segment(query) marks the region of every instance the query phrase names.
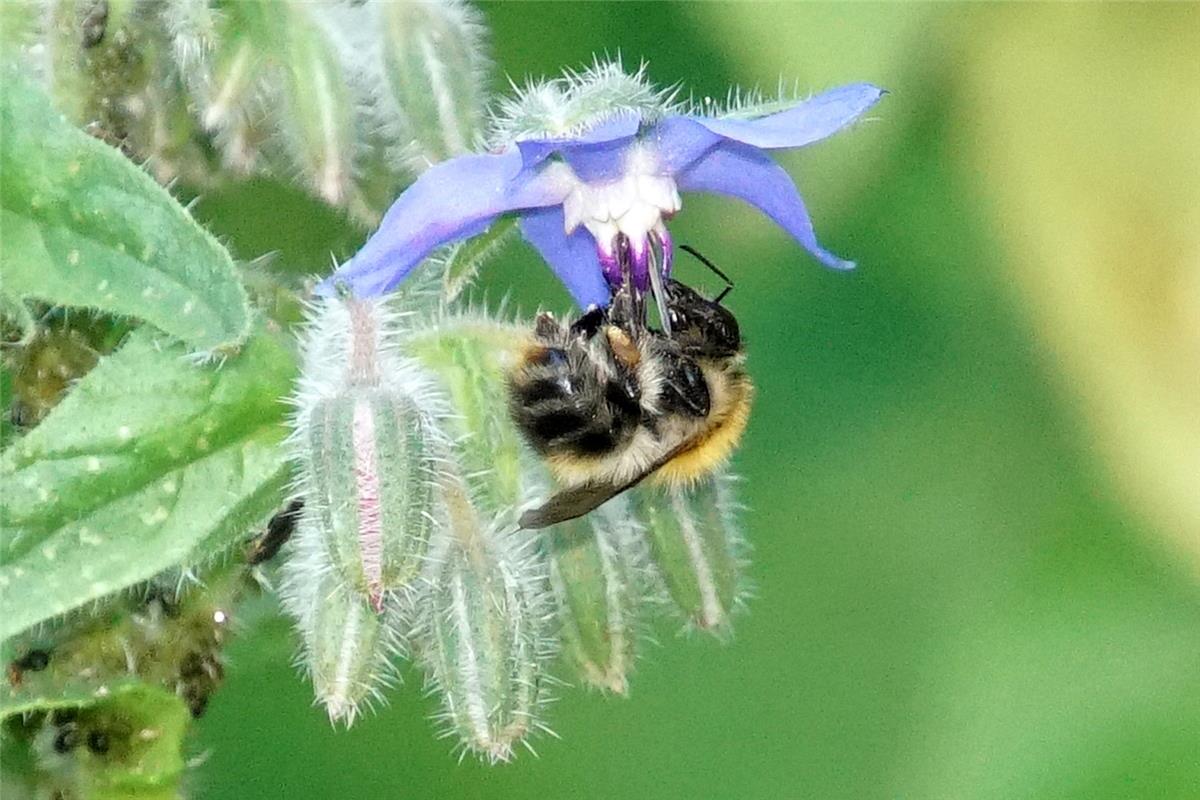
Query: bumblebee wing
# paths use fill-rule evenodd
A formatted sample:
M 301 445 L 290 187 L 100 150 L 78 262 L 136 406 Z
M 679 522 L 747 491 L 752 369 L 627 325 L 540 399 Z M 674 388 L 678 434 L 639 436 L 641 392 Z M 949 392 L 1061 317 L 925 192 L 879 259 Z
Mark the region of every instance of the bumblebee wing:
M 590 483 L 582 486 L 558 492 L 540 507 L 524 512 L 519 519 L 518 524 L 522 529 L 539 529 L 583 516 L 627 488 L 607 483 Z
M 524 512 L 517 522 L 522 529 L 539 529 L 583 516 L 601 505 L 608 500 L 632 488 L 692 445 L 690 441 L 681 444 L 654 463 L 645 471 L 623 484 L 603 483 L 591 483 L 558 492 L 540 507 Z

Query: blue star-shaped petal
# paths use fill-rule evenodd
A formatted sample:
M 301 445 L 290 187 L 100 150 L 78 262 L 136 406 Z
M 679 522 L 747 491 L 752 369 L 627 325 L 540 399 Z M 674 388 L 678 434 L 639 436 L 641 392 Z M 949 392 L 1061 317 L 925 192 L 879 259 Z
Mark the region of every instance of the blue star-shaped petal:
M 570 137 L 519 140 L 494 153 L 461 156 L 431 167 L 397 199 L 365 246 L 318 289 L 329 294 L 340 284 L 363 298 L 390 291 L 436 247 L 480 233 L 502 214 L 519 214 L 523 235 L 539 251 L 581 307 L 608 304 L 613 287 L 628 279 L 644 292 L 651 283 L 651 271 L 670 272 L 672 243 L 663 223 L 681 208 L 680 192 L 711 192 L 736 197 L 754 206 L 787 231 L 823 264 L 839 270 L 855 266 L 820 246 L 801 197 L 789 175 L 768 156 L 768 150 L 802 147 L 827 137 L 851 123 L 878 101 L 884 92 L 871 84 L 859 83 L 833 89 L 772 114 L 751 119 L 667 113 L 649 120 L 641 111 L 627 111 L 605 119 Z

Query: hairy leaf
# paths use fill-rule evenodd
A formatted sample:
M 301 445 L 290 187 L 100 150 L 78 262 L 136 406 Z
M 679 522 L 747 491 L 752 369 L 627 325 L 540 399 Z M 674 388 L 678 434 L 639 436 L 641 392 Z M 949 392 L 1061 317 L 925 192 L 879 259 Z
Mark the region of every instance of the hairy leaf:
M 282 501 L 289 474 L 282 449 L 284 404 L 295 366 L 291 355 L 278 340 L 264 333 L 253 336 L 239 355 L 217 368 L 190 365 L 183 346 L 165 344 L 144 328 L 85 377 L 45 421 L 0 456 L 0 477 L 6 488 L 0 501 L 0 522 L 6 534 L 0 548 L 0 603 L 6 612 L 0 624 L 0 639 L 145 579 L 174 565 L 186 566 L 221 550 L 271 513 Z
M 0 224 L 4 232 L 3 270 L 6 294 L 138 317 L 198 349 L 210 350 L 239 344 L 249 332 L 249 306 L 229 253 L 161 187 L 115 149 L 78 130 L 52 109 L 46 97 L 13 69 L 4 69 L 0 89 Z

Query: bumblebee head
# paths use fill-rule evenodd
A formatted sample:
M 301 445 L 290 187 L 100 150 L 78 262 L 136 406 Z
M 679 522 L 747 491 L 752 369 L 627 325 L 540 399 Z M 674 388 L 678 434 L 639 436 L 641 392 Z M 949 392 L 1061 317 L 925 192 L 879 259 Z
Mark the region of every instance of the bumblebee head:
M 713 358 L 732 357 L 741 350 L 740 328 L 734 315 L 717 301 L 708 300 L 687 286 L 675 280 L 669 279 L 665 286 L 672 336 L 686 354 Z

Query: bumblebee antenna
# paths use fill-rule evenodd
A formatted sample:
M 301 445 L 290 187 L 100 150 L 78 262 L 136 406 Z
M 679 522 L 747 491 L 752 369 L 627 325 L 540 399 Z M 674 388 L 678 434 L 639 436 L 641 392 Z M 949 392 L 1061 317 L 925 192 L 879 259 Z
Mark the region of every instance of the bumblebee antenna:
M 726 283 L 726 288 L 712 301 L 719 304 L 734 288 L 734 282 L 719 268 L 714 263 L 691 246 L 683 243 L 680 248 L 694 257 L 698 260 Z

